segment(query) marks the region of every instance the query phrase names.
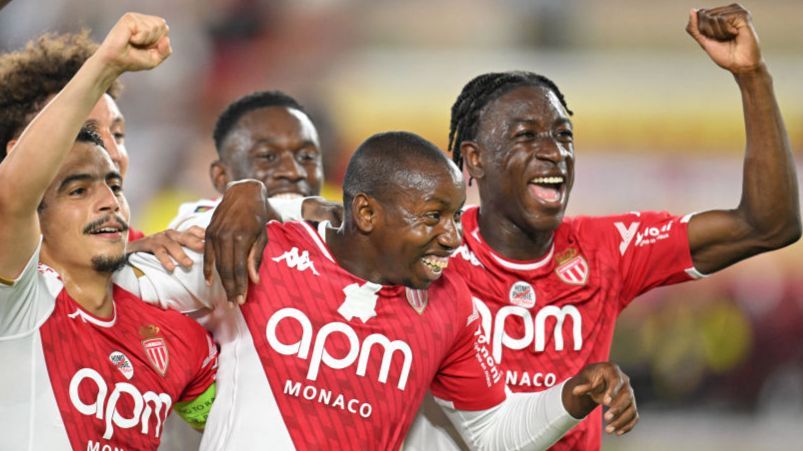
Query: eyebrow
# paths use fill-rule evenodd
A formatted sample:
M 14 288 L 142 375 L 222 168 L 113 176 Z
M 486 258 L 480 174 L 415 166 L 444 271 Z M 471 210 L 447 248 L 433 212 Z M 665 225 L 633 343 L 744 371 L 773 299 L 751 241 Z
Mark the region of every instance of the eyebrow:
M 61 181 L 57 190 L 59 192 L 63 191 L 68 185 L 74 182 L 81 181 L 86 181 L 91 182 L 97 180 L 97 177 L 87 173 L 81 173 L 68 176 L 63 180 Z M 113 179 L 122 182 L 122 177 L 118 171 L 110 171 L 105 175 L 104 180 L 108 181 Z

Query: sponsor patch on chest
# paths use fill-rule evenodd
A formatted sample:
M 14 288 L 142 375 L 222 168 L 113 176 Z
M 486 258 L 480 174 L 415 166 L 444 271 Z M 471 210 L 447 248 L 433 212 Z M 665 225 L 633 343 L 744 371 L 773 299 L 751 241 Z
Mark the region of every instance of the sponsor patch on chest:
M 529 283 L 522 281 L 516 281 L 511 287 L 509 291 L 509 302 L 514 305 L 529 308 L 535 307 L 536 299 L 536 294 L 534 288 Z
M 114 366 L 116 368 L 120 371 L 127 380 L 129 380 L 133 377 L 134 371 L 133 365 L 126 355 L 118 351 L 114 351 L 109 355 L 109 359 Z

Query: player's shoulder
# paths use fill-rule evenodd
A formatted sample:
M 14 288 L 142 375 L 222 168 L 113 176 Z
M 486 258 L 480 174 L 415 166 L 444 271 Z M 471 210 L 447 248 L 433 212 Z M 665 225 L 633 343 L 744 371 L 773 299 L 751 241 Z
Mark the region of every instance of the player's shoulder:
M 115 301 L 118 305 L 122 305 L 126 309 L 135 312 L 135 316 L 145 319 L 152 320 L 170 327 L 173 330 L 192 332 L 192 331 L 201 332 L 205 331 L 197 322 L 179 311 L 163 308 L 158 305 L 146 302 L 120 285 L 115 284 L 114 289 L 114 297 Z
M 444 271 L 441 277 L 433 283 L 430 289 L 435 296 L 462 309 L 469 310 L 472 308 L 471 292 L 462 275 L 455 271 Z
M 623 229 L 635 224 L 639 225 L 673 218 L 674 216 L 668 212 L 662 211 L 631 211 L 625 213 L 597 216 L 576 216 L 564 218 L 559 228 L 559 232 L 568 233 L 572 233 L 576 235 L 588 234 L 611 233 L 615 234 Z
M 211 215 L 221 200 L 218 199 L 201 199 L 196 201 L 184 203 L 180 205 L 179 210 L 175 218 L 169 223 L 168 228 L 177 230 L 186 229 L 194 225 L 201 219 L 207 217 L 211 218 Z M 208 220 L 204 222 L 208 223 Z

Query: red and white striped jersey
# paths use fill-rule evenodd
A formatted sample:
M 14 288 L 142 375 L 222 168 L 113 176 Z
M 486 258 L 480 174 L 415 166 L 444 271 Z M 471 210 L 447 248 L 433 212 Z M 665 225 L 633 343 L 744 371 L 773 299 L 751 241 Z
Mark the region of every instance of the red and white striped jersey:
M 0 356 L 4 370 L 0 374 L 0 449 L 15 450 L 117 449 L 122 450 L 154 450 L 158 447 L 165 419 L 176 403 L 190 401 L 202 394 L 214 383 L 217 351 L 208 334 L 192 320 L 176 312 L 166 311 L 147 304 L 117 285 L 113 287 L 114 315 L 107 319 L 93 316 L 76 303 L 65 290 L 58 274 L 40 263 L 38 248 L 17 280 L 0 282 Z
M 143 299 L 154 299 L 167 306 L 190 312 L 201 307 L 217 307 L 201 319 L 214 330 L 221 345 L 221 370 L 218 385 L 218 396 L 207 423 L 202 449 L 399 449 L 426 390 L 460 410 L 483 410 L 498 405 L 505 399 L 503 375 L 495 365 L 479 331 L 479 318 L 464 282 L 454 274 L 447 274 L 424 291 L 371 283 L 350 274 L 333 260 L 321 233 L 306 223 L 268 224 L 269 245 L 265 248 L 260 271 L 261 284 L 249 287 L 247 304 L 230 310 L 219 286 L 205 287 L 199 263 L 191 271 L 178 270 L 168 276 L 149 255 L 134 255 L 132 262 L 151 283 L 140 283 Z

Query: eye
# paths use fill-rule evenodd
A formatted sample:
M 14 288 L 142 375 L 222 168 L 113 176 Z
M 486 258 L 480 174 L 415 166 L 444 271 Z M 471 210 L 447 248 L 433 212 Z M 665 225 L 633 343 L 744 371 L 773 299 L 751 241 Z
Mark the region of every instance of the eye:
M 462 219 L 463 211 L 463 209 L 460 209 L 456 211 L 454 215 L 454 220 L 456 223 L 460 223 Z
M 110 188 L 115 195 L 118 195 L 122 193 L 123 192 L 123 188 L 122 184 L 116 183 L 112 184 L 110 184 Z
M 298 153 L 296 158 L 299 162 L 303 163 L 307 163 L 317 161 L 318 153 L 314 151 L 305 150 Z
M 112 136 L 117 143 L 123 142 L 125 138 L 125 133 L 123 132 L 113 132 Z
M 529 130 L 524 130 L 515 134 L 515 138 L 520 139 L 518 138 L 525 139 L 532 139 L 536 137 L 535 133 Z
M 271 163 L 275 162 L 278 158 L 276 154 L 271 152 L 270 153 L 266 152 L 265 153 L 261 153 L 257 155 L 257 158 L 268 162 Z
M 86 189 L 82 187 L 78 188 L 76 188 L 68 192 L 68 195 L 71 196 L 80 196 L 86 193 Z
M 562 141 L 566 142 L 570 142 L 573 141 L 573 134 L 572 130 L 565 129 L 557 132 L 557 138 Z
M 424 214 L 425 218 L 429 221 L 431 221 L 435 223 L 439 222 L 441 218 L 441 212 L 439 211 L 431 211 Z

